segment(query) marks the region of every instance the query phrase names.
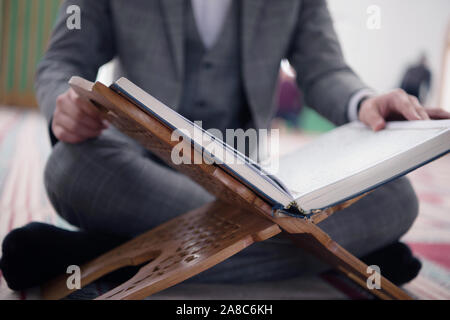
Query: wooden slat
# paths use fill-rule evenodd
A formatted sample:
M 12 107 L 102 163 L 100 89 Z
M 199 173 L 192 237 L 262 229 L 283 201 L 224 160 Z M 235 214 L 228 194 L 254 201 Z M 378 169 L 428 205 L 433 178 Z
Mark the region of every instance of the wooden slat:
M 112 271 L 126 266 L 137 265 L 150 261 L 146 266 L 142 267 L 133 278 L 102 296 L 98 299 L 140 299 L 176 284 L 211 267 L 235 254 L 257 241 L 262 241 L 281 232 L 278 226 L 266 219 L 219 201 L 215 201 L 202 207 L 175 218 L 147 232 L 86 264 L 81 267 L 81 285 L 84 286 Z M 44 286 L 42 291 L 44 299 L 59 299 L 73 292 L 66 287 L 67 275 L 62 275 Z

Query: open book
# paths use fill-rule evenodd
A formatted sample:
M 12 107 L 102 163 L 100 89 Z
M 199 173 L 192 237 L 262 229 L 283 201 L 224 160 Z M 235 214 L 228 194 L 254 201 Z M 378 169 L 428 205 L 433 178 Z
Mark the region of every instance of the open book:
M 177 131 L 208 159 L 225 170 L 250 188 L 277 209 L 305 214 L 312 211 L 329 207 L 360 195 L 409 172 L 449 152 L 450 148 L 450 120 L 442 120 L 390 122 L 384 130 L 375 133 L 358 122 L 347 124 L 322 135 L 310 143 L 281 159 L 279 169 L 275 177 L 260 168 L 258 164 L 165 105 L 125 78 L 121 78 L 109 87 L 172 129 Z

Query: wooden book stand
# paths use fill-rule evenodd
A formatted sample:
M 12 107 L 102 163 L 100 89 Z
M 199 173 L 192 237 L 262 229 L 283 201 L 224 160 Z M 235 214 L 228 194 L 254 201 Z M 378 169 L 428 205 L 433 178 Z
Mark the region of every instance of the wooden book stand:
M 346 275 L 367 290 L 366 282 L 368 277 L 367 266 L 335 242 L 316 225 L 335 212 L 349 206 L 361 197 L 356 198 L 339 205 L 317 213 L 307 219 L 282 216 L 273 216 L 271 206 L 246 186 L 219 167 L 213 164 L 187 164 L 173 165 L 170 159 L 171 150 L 179 141 L 171 141 L 172 130 L 156 119 L 143 111 L 138 107 L 99 82 L 94 84 L 78 77 L 73 77 L 70 82 L 72 88 L 99 108 L 108 120 L 121 131 L 138 141 L 169 164 L 201 185 L 207 190 L 216 196 L 217 200 L 202 207 L 179 216 L 153 229 L 81 266 L 81 283 L 82 287 L 111 272 L 126 266 L 136 266 L 148 262 L 128 281 L 96 299 L 141 299 L 181 282 L 221 262 L 257 241 L 263 241 L 283 231 L 296 236 L 292 238 L 300 247 L 304 248 Z M 73 292 L 66 285 L 67 275 L 62 275 L 43 285 L 42 291 L 44 299 L 60 299 Z M 373 294 L 382 299 L 410 299 L 412 298 L 385 278 L 381 276 L 381 289 L 369 290 Z M 192 159 L 196 150 L 191 147 Z

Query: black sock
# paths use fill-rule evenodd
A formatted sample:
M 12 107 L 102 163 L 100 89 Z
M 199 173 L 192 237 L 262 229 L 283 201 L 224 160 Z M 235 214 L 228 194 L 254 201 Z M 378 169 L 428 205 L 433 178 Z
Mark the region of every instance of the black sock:
M 422 265 L 420 261 L 412 253 L 410 249 L 406 244 L 400 242 L 396 242 L 369 254 L 361 258 L 362 261 L 368 265 L 376 265 L 380 267 L 381 275 L 385 277 L 396 285 L 402 285 L 414 279 L 418 274 Z
M 0 261 L 0 268 L 9 287 L 14 290 L 20 290 L 40 285 L 58 275 L 66 272 L 68 265 L 80 265 L 123 243 L 129 239 L 90 232 L 82 231 L 69 231 L 47 224 L 34 222 L 22 227 L 11 231 L 5 238 L 2 245 L 2 257 Z

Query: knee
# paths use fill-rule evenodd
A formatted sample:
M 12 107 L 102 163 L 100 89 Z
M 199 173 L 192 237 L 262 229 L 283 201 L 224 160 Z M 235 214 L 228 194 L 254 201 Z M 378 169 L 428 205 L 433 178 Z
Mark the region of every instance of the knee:
M 400 178 L 394 185 L 394 190 L 395 198 L 397 209 L 393 214 L 397 215 L 398 230 L 402 237 L 412 226 L 418 215 L 419 211 L 419 203 L 418 198 L 410 182 L 407 178 Z
M 74 159 L 75 153 L 75 147 L 73 145 L 62 143 L 58 143 L 53 149 L 47 161 L 44 172 L 44 181 L 45 187 L 50 196 L 52 196 L 50 200 L 53 200 L 53 195 L 57 198 L 63 195 L 66 188 L 69 184 L 71 175 L 69 174 L 73 171 L 76 159 Z
M 73 194 L 77 173 L 81 164 L 82 145 L 61 143 L 57 143 L 53 149 L 50 156 L 47 161 L 44 172 L 44 183 L 48 198 L 58 214 L 72 224 L 79 226 L 79 223 L 70 205 Z

